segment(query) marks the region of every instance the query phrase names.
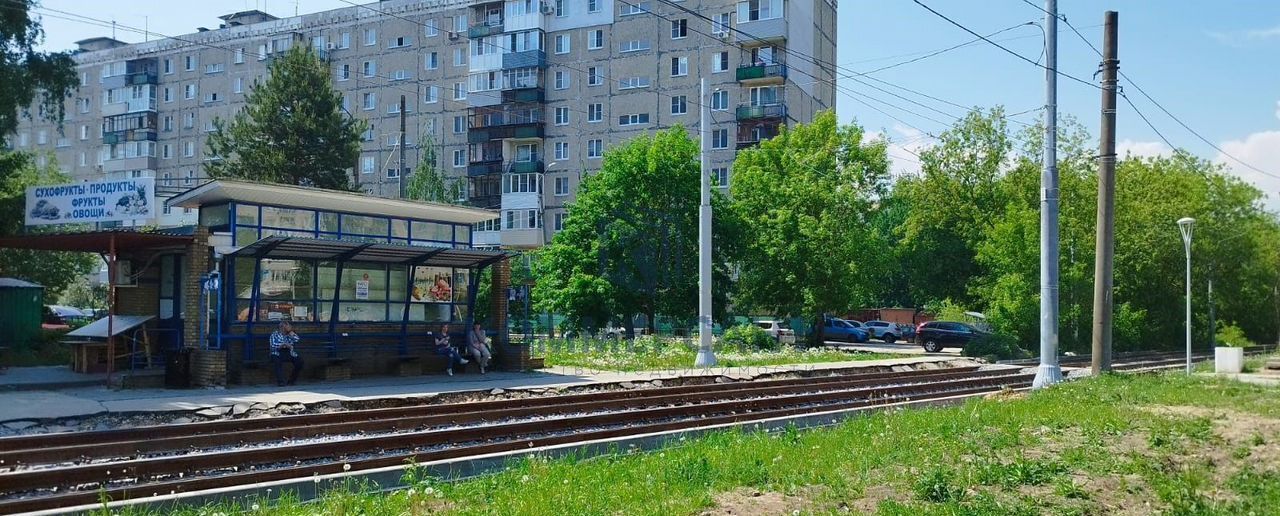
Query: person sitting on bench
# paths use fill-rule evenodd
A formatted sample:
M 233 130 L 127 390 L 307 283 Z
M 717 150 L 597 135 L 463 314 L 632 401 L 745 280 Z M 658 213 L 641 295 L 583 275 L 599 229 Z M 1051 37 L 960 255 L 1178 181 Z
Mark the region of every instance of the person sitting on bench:
M 476 322 L 473 326 L 472 330 L 468 333 L 468 350 L 480 367 L 481 374 L 485 374 L 487 368 L 492 358 L 491 352 L 488 345 L 488 340 L 480 323 Z
M 453 376 L 453 368 L 455 364 L 466 364 L 470 361 L 462 358 L 458 352 L 452 345 L 450 341 L 448 324 L 444 324 L 441 328 L 440 332 L 435 338 L 436 353 L 447 358 L 446 375 Z
M 278 386 L 285 386 L 286 382 L 283 376 L 283 363 L 287 361 L 291 363 L 292 370 L 287 385 L 294 385 L 303 367 L 303 361 L 296 351 L 295 346 L 301 339 L 293 330 L 289 321 L 281 321 L 277 330 L 270 335 L 269 343 L 270 347 L 270 358 Z

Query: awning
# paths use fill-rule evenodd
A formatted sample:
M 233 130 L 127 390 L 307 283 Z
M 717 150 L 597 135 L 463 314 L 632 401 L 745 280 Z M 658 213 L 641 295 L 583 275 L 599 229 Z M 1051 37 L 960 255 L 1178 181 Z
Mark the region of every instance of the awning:
M 231 255 L 243 257 L 286 259 L 304 259 L 324 261 L 348 261 L 467 268 L 487 265 L 508 257 L 512 253 L 496 250 L 466 249 L 402 245 L 398 244 L 319 239 L 300 237 L 269 236 L 238 250 Z
M 24 235 L 0 237 L 0 248 L 58 251 L 70 251 L 100 253 L 107 253 L 113 238 L 117 252 L 187 245 L 193 241 L 189 228 L 178 228 L 162 231 L 142 231 L 132 228 L 114 228 L 105 230 L 59 233 L 37 233 Z

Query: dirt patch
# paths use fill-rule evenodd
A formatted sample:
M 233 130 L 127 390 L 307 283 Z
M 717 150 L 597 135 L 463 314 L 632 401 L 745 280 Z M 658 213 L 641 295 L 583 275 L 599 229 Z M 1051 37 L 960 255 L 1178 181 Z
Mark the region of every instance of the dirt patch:
M 1161 505 L 1152 506 L 1152 501 L 1159 499 L 1150 490 L 1143 478 L 1136 475 L 1110 475 L 1091 477 L 1073 474 L 1072 478 L 1087 496 L 1089 500 L 1100 513 L 1116 515 L 1148 515 L 1161 511 Z
M 909 495 L 899 491 L 888 485 L 877 485 L 865 487 L 863 497 L 855 501 L 852 505 L 848 507 L 851 512 L 857 514 L 872 514 L 876 513 L 879 506 L 882 502 L 889 501 L 905 502 L 909 499 Z
M 805 512 L 811 506 L 811 502 L 806 498 L 770 491 L 763 491 L 750 488 L 740 488 L 735 490 L 719 494 L 715 496 L 716 507 L 700 513 L 704 516 L 755 515 L 791 515 L 795 511 Z

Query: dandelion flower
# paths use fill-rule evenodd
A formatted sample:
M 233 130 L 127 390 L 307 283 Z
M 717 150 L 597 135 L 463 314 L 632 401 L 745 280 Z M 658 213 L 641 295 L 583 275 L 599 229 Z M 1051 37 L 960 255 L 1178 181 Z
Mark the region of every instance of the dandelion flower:
M 254 511 L 258 511 L 260 508 L 259 504 L 256 503 L 252 505 L 251 508 Z
M 351 465 L 349 464 L 343 464 L 343 471 L 350 471 L 351 467 Z
M 428 486 L 423 490 L 424 494 L 429 495 L 433 494 L 435 491 L 433 487 Z

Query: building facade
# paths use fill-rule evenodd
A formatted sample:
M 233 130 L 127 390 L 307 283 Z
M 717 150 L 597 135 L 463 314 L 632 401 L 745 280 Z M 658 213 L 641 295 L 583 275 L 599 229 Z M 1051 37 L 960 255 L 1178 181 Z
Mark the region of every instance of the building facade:
M 582 177 L 600 170 L 604 151 L 637 135 L 680 124 L 696 132 L 700 118 L 699 81 L 708 80 L 712 124 L 711 167 L 721 186 L 726 186 L 735 153 L 773 135 L 786 123 L 810 121 L 817 111 L 834 107 L 835 0 L 549 0 L 460 1 L 456 0 L 386 0 L 375 3 L 280 19 L 255 10 L 224 15 L 219 28 L 145 43 L 127 44 L 106 37 L 83 40 L 76 55 L 82 86 L 67 102 L 67 119 L 60 127 L 32 117 L 11 141 L 16 149 L 37 152 L 41 161 L 55 157 L 60 168 L 77 180 L 154 175 L 161 199 L 204 181 L 205 141 L 217 119 L 230 119 L 255 83 L 264 80 L 271 60 L 294 45 L 312 45 L 331 68 L 348 114 L 369 121 L 358 163 L 352 163 L 352 179 L 371 196 L 399 197 L 426 144 L 433 148 L 439 170 L 466 183 L 466 200 L 475 206 L 499 210 L 500 218 L 476 226 L 474 245 L 528 248 L 544 245 L 559 230 Z M 159 225 L 195 224 L 194 212 L 167 207 Z M 406 146 L 400 148 L 403 95 Z

